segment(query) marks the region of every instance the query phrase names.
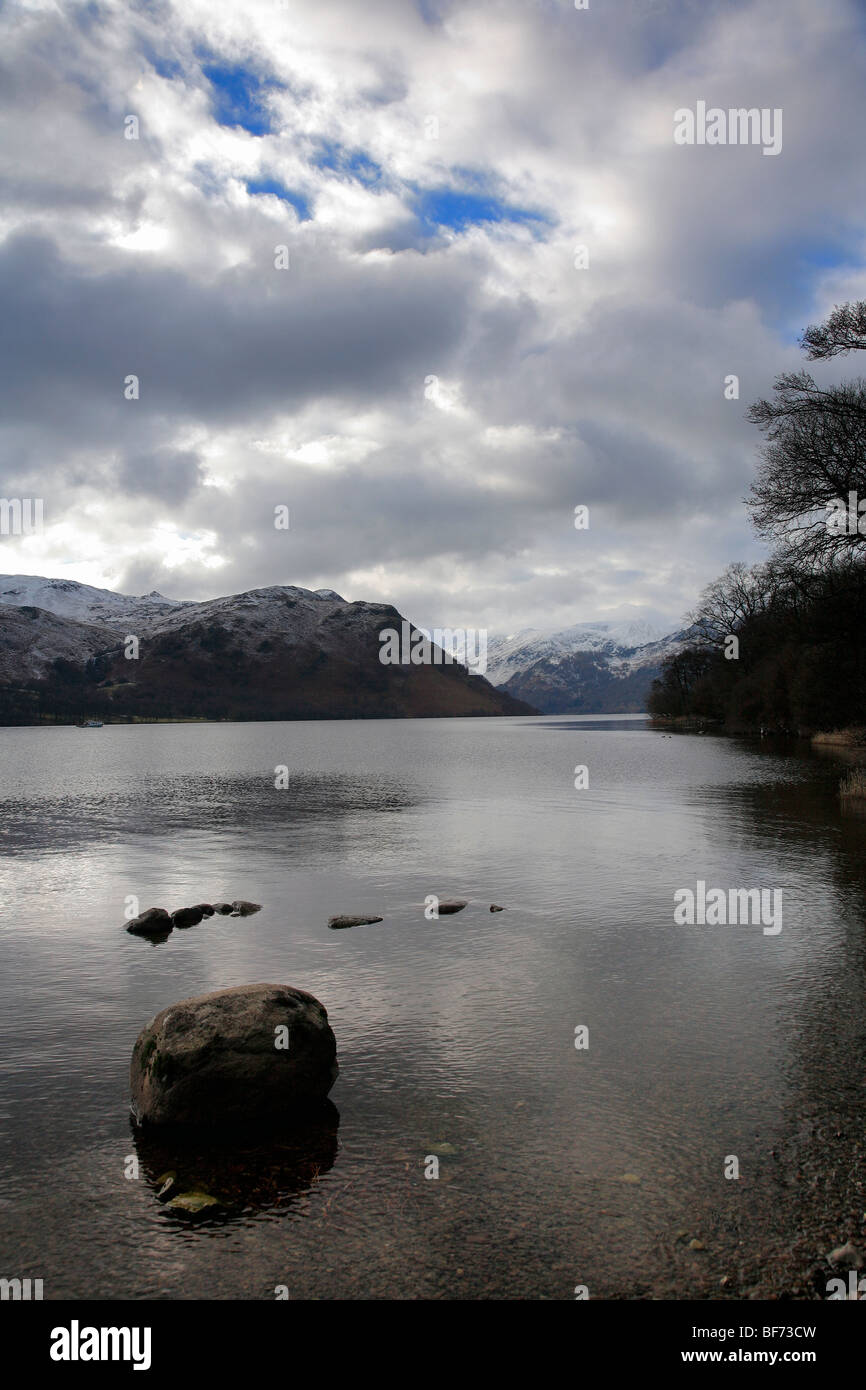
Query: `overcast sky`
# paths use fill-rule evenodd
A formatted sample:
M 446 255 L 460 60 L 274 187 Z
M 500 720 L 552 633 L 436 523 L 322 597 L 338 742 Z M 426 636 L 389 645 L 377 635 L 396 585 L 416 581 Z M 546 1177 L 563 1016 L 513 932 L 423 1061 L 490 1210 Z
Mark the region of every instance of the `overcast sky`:
M 553 628 L 630 612 L 672 626 L 729 560 L 759 558 L 744 507 L 759 438 L 743 414 L 780 371 L 801 365 L 796 335 L 840 301 L 865 297 L 863 131 L 866 126 L 866 6 L 849 0 L 594 0 L 582 11 L 570 0 L 203 0 L 83 4 L 30 0 L 0 10 L 2 81 L 0 299 L 2 495 L 44 498 L 43 534 L 0 538 L 0 570 L 71 578 L 126 592 L 201 599 L 272 583 L 335 588 L 348 598 L 391 602 L 421 625 Z M 684 146 L 674 143 L 675 111 L 698 103 L 783 109 L 783 150 L 767 157 L 760 146 Z M 727 375 L 739 376 L 740 400 L 724 399 Z M 574 529 L 575 506 L 589 507 L 589 530 Z M 274 528 L 277 505 L 290 507 L 290 529 Z M 125 400 L 124 380 L 139 377 L 139 400 Z

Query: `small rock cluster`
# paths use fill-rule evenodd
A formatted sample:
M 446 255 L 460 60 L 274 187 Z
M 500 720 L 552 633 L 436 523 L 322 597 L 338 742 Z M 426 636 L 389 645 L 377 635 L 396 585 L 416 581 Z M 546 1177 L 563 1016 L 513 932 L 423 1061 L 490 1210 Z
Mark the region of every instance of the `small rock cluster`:
M 165 909 L 158 907 L 148 908 L 126 924 L 126 930 L 132 934 L 155 937 L 164 937 L 175 928 L 188 928 L 215 914 L 238 917 L 251 915 L 261 909 L 261 905 L 244 900 L 235 900 L 231 903 L 202 903 L 189 907 L 177 909 L 170 913 Z

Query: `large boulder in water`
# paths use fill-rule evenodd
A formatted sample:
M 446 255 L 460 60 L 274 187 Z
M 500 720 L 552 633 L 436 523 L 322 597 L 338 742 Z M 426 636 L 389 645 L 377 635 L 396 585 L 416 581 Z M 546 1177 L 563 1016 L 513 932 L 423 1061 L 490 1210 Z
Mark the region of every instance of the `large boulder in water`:
M 289 1119 L 292 1113 L 326 1097 L 337 1077 L 336 1043 L 323 1006 L 312 995 L 286 985 L 252 983 L 185 999 L 161 1011 L 140 1034 L 133 1049 L 130 1074 L 133 1113 L 141 1124 L 226 1127 L 248 1123 L 278 1126 Z

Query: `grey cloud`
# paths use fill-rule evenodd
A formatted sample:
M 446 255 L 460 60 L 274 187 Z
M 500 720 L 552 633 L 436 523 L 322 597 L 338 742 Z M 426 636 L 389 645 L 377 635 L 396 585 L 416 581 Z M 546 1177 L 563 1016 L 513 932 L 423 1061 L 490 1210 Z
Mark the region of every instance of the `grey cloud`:
M 123 459 L 117 475 L 117 483 L 130 494 L 149 496 L 170 503 L 178 503 L 186 499 L 202 482 L 202 466 L 200 458 L 194 452 L 165 449 L 144 455 L 131 455 Z
M 471 308 L 473 286 L 460 267 L 431 270 L 421 257 L 395 264 L 358 267 L 324 259 L 285 271 L 274 270 L 274 243 L 260 242 L 256 266 L 225 275 L 219 285 L 204 286 L 173 270 L 111 269 L 100 275 L 82 275 L 64 261 L 51 241 L 23 236 L 9 240 L 0 250 L 0 296 L 6 308 L 0 339 L 0 399 L 7 419 L 42 417 L 66 428 L 72 415 L 85 435 L 95 407 L 103 434 L 126 427 L 131 410 L 184 420 L 204 417 L 216 424 L 299 405 L 312 398 L 383 399 L 405 395 L 457 343 Z M 134 403 L 124 401 L 124 379 L 129 373 L 139 377 L 140 398 Z
M 678 617 L 727 560 L 758 555 L 742 504 L 758 441 L 744 409 L 799 359 L 792 339 L 824 292 L 825 262 L 858 261 L 863 215 L 856 178 L 866 93 L 856 47 L 857 9 L 846 0 L 791 0 L 782 18 L 773 3 L 628 0 L 578 13 L 569 4 L 404 3 L 296 5 L 299 45 L 281 41 L 277 18 L 215 3 L 200 26 L 183 7 L 106 5 L 79 31 L 45 11 L 10 34 L 6 177 L 12 230 L 0 246 L 0 390 L 5 489 L 40 494 L 78 529 L 80 550 L 58 554 L 66 574 L 103 552 L 121 587 L 195 598 L 281 581 L 333 587 L 351 597 L 387 598 L 430 626 L 468 609 L 493 626 L 566 624 L 629 601 Z M 413 215 L 413 191 L 446 183 L 452 169 L 474 170 L 516 204 L 550 207 L 554 219 L 535 241 L 508 227 L 430 233 Z M 768 160 L 755 149 L 676 149 L 657 122 L 695 99 L 785 107 L 784 154 Z M 200 43 L 229 61 L 249 61 L 287 84 L 274 105 L 282 131 L 255 143 L 213 125 L 195 54 Z M 387 197 L 331 185 L 309 156 L 323 139 L 364 151 L 385 168 Z M 253 440 L 374 439 L 363 461 L 318 468 L 254 448 Z M 264 171 L 309 194 L 317 218 L 303 224 L 243 195 L 244 180 Z M 221 568 L 161 552 L 166 521 L 185 536 L 211 535 Z M 117 126 L 142 73 L 150 129 L 142 142 L 124 142 Z M 111 245 L 110 236 L 152 224 L 167 231 L 166 245 L 143 254 Z M 422 397 L 428 374 L 459 384 L 462 408 L 440 412 Z M 174 82 L 154 78 L 146 52 L 171 53 L 186 69 Z M 591 239 L 592 265 L 584 280 L 571 264 L 573 241 Z M 592 531 L 577 537 L 570 516 L 581 501 L 593 509 Z M 425 143 L 419 132 L 430 109 L 441 115 L 441 141 Z M 274 531 L 273 505 L 291 505 L 292 530 Z M 744 47 L 737 26 L 748 15 L 762 43 Z M 726 374 L 740 375 L 741 402 L 723 401 Z M 291 270 L 273 269 L 274 245 L 290 245 Z M 139 375 L 141 400 L 123 401 L 123 378 Z M 223 466 L 234 482 L 204 486 Z

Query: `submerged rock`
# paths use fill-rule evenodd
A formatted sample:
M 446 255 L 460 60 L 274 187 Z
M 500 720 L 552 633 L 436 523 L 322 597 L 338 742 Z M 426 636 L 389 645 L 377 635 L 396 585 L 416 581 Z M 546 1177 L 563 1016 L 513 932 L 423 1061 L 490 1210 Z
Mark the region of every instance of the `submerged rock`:
M 191 1126 L 228 1126 L 246 1123 L 273 1125 L 283 1122 L 294 1110 L 324 1099 L 337 1078 L 336 1042 L 323 1006 L 312 995 L 286 985 L 252 983 L 185 999 L 161 1011 L 141 1032 L 133 1048 L 130 1075 L 133 1114 L 141 1124 Z
M 328 926 L 331 929 L 345 929 L 360 925 L 373 924 L 383 921 L 382 916 L 348 915 L 337 915 L 329 919 Z
M 463 910 L 467 905 L 467 900 L 449 899 L 440 899 L 438 905 L 438 913 L 440 916 L 454 914 Z
M 200 907 L 191 907 L 187 908 L 180 908 L 171 913 L 171 917 L 175 927 L 182 928 L 190 927 L 201 922 L 204 915 Z
M 502 906 L 491 904 L 489 910 L 492 914 L 493 913 L 501 912 L 505 910 Z
M 265 1210 L 272 1216 L 276 1209 L 290 1210 L 296 1198 L 309 1190 L 336 1162 L 339 1113 L 329 1100 L 294 1114 L 285 1126 L 263 1132 L 247 1124 L 229 1130 L 154 1125 L 134 1126 L 131 1141 L 140 1160 L 142 1175 L 168 1218 L 182 1222 L 194 1215 L 179 1204 L 172 1209 L 170 1198 L 200 1193 L 213 1197 L 220 1205 L 202 1208 L 202 1218 L 217 1217 L 222 1222 L 248 1219 L 251 1212 Z
M 230 915 L 233 909 L 232 904 L 221 902 L 213 905 L 213 909 L 216 914 L 225 915 Z
M 215 909 L 211 904 L 205 903 L 196 904 L 193 910 L 198 910 L 206 917 L 214 915 Z
M 147 935 L 159 935 L 166 934 L 172 930 L 173 924 L 172 917 L 165 908 L 148 908 L 126 924 L 126 930 L 134 934 Z
M 244 916 L 251 915 L 261 910 L 262 905 L 244 900 L 234 900 L 231 905 L 231 915 L 235 915 Z
M 180 1194 L 169 1201 L 167 1205 L 176 1210 L 182 1210 L 190 1214 L 196 1214 L 208 1208 L 221 1205 L 218 1199 L 203 1191 L 193 1191 Z

